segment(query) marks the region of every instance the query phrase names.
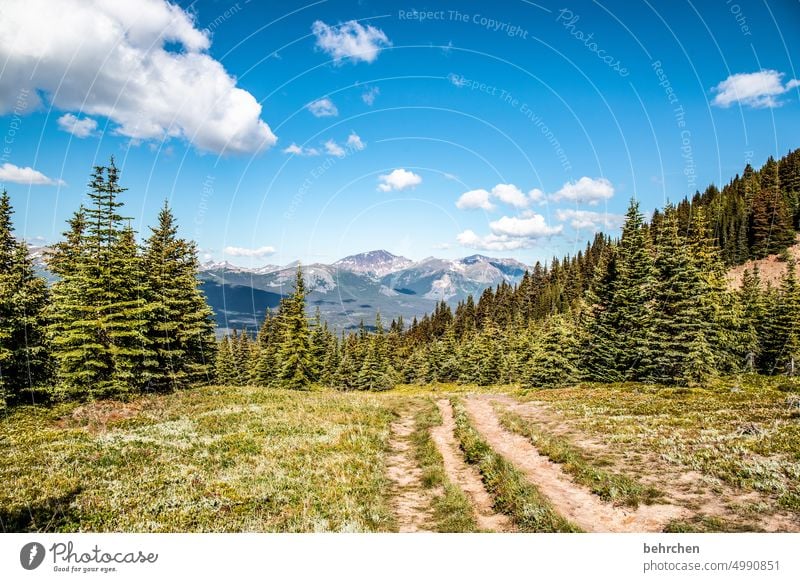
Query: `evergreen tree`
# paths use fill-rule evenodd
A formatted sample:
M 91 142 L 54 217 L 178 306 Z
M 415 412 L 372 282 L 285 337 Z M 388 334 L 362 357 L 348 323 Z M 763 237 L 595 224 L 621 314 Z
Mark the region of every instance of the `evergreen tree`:
M 638 202 L 632 200 L 628 209 L 619 246 L 617 266 L 618 275 L 614 287 L 614 301 L 612 308 L 620 364 L 626 379 L 641 379 L 643 364 L 649 361 L 652 355 L 648 341 L 653 323 L 653 293 L 655 281 L 655 273 L 649 239 Z
M 13 238 L 12 211 L 9 195 L 4 191 L 0 196 L 0 409 L 9 401 L 19 402 L 46 390 L 44 384 L 50 380 L 51 364 L 45 337 L 45 309 L 49 298 L 45 281 L 36 275 L 26 244 Z
M 534 348 L 524 380 L 527 386 L 538 388 L 549 388 L 569 385 L 575 383 L 579 377 L 579 371 L 577 367 L 577 343 L 573 325 L 565 315 L 556 315 L 547 320 L 539 336 L 534 342 Z
M 305 311 L 305 305 L 306 291 L 301 267 L 298 267 L 295 280 L 294 293 L 281 301 L 281 343 L 278 354 L 279 370 L 279 379 L 282 386 L 293 389 L 306 389 L 313 380 L 314 365 L 311 359 L 311 347 L 309 327 Z
M 253 381 L 256 386 L 271 387 L 277 385 L 278 365 L 278 355 L 280 338 L 279 334 L 281 326 L 278 315 L 273 315 L 269 307 L 257 338 L 258 348 L 256 361 L 253 372 Z
M 195 244 L 177 237 L 177 224 L 166 202 L 158 217 L 158 226 L 151 229 L 151 236 L 146 240 L 143 262 L 147 279 L 150 324 L 149 337 L 155 360 L 152 384 L 155 389 L 175 389 L 201 382 L 208 382 L 211 376 L 215 347 L 213 314 L 198 286 L 197 274 L 199 269 Z
M 226 335 L 219 342 L 217 348 L 217 355 L 215 363 L 215 371 L 216 383 L 220 385 L 234 386 L 239 384 L 239 375 L 236 364 L 234 353 L 234 348 L 235 334 L 233 337 Z
M 701 382 L 714 374 L 716 361 L 709 346 L 709 338 L 713 322 L 702 312 L 707 302 L 708 286 L 703 283 L 698 268 L 691 255 L 690 248 L 678 234 L 678 217 L 674 208 L 668 207 L 665 212 L 658 245 L 658 253 L 655 263 L 657 274 L 657 282 L 654 287 L 655 307 L 648 340 L 650 356 L 643 364 L 643 378 L 653 382 L 670 384 L 674 383 Z
M 781 282 L 780 292 L 776 294 L 773 311 L 765 317 L 765 325 L 764 344 L 762 348 L 762 367 L 766 372 L 774 374 L 785 374 L 793 376 L 798 374 L 798 358 L 800 358 L 800 290 L 797 283 L 796 266 L 794 261 L 790 261 Z

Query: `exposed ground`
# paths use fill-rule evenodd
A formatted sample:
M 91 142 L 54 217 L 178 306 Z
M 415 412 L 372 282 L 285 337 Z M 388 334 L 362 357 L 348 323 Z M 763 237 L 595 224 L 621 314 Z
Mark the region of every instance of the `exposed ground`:
M 728 273 L 728 283 L 730 287 L 736 289 L 740 288 L 743 276 L 745 271 L 753 270 L 754 265 L 758 267 L 761 280 L 764 285 L 770 284 L 773 287 L 779 287 L 782 278 L 786 271 L 788 263 L 778 255 L 770 255 L 762 259 L 754 260 L 750 260 L 741 265 L 731 268 Z M 797 244 L 787 249 L 787 255 L 796 261 L 798 273 L 800 276 L 800 244 Z M 800 234 L 797 239 L 800 241 Z
M 698 390 L 632 385 L 591 385 L 559 390 L 520 391 L 512 387 L 488 389 L 448 386 L 404 387 L 385 393 L 295 392 L 244 387 L 211 387 L 124 402 L 102 402 L 46 408 L 20 407 L 0 419 L 0 531 L 455 531 L 800 531 L 800 393 L 785 381 L 743 377 Z

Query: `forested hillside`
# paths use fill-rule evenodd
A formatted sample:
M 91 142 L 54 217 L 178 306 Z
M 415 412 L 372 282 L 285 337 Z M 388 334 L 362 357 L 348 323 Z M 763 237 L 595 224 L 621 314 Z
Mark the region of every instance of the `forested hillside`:
M 581 381 L 636 381 L 694 386 L 719 375 L 746 372 L 795 375 L 796 358 L 800 355 L 800 297 L 794 268 L 786 269 L 778 287 L 762 286 L 757 268 L 745 272 L 740 289 L 728 289 L 726 277 L 729 266 L 783 251 L 794 242 L 800 218 L 800 149 L 777 161 L 771 158 L 758 172 L 749 166 L 721 190 L 711 185 L 705 192 L 655 212 L 648 223 L 632 200 L 619 241 L 600 234 L 575 256 L 553 259 L 548 266 L 537 263 L 518 285 L 503 284 L 485 291 L 477 301 L 470 296 L 453 310 L 445 302 L 419 321 L 393 320 L 386 330 L 379 318 L 372 334 L 364 329 L 338 338 L 319 319 L 309 326 L 295 316 L 305 293 L 299 274 L 295 294 L 268 316 L 255 342 L 246 334 L 236 334 L 221 341 L 218 374 L 224 381 L 297 386 L 317 382 L 348 389 L 385 389 L 397 382 L 465 382 L 485 385 L 503 382 L 535 386 L 557 386 Z M 285 320 L 291 312 L 291 335 Z
M 477 301 L 470 295 L 454 308 L 440 301 L 432 314 L 408 322 L 399 317 L 385 325 L 380 316 L 354 333 L 335 335 L 319 313 L 310 321 L 306 315 L 306 289 L 302 270 L 298 267 L 293 294 L 281 298 L 276 310 L 269 310 L 256 337 L 242 331 L 215 341 L 212 313 L 199 287 L 196 245 L 178 237 L 175 219 L 166 204 L 142 245 L 122 214 L 122 189 L 113 159 L 108 167 L 96 167 L 90 183 L 90 206 L 76 210 L 63 237 L 46 259 L 56 279 L 50 287 L 37 275 L 25 244 L 14 239 L 9 195 L 0 197 L 0 405 L 54 398 L 82 399 L 169 390 L 209 382 L 302 388 L 318 383 L 344 389 L 381 390 L 399 383 L 459 382 L 479 384 L 516 383 L 533 387 L 565 385 L 579 381 L 635 381 L 696 386 L 714 377 L 741 372 L 795 375 L 800 348 L 800 295 L 792 256 L 784 251 L 795 241 L 800 215 L 800 149 L 775 162 L 771 157 L 758 172 L 748 166 L 723 189 L 710 187 L 703 193 L 656 211 L 647 223 L 636 202 L 632 200 L 619 241 L 599 233 L 579 254 L 536 265 L 516 284 L 505 282 L 484 291 Z M 757 266 L 742 272 L 740 287 L 728 289 L 728 267 L 772 254 L 789 261 L 778 286 L 762 286 Z

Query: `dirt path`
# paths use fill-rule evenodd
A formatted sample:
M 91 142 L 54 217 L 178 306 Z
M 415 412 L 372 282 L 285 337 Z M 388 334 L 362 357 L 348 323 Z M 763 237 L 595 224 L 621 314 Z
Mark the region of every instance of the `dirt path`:
M 521 402 L 507 395 L 491 395 L 491 401 L 498 402 L 526 420 L 540 425 L 546 433 L 566 438 L 582 450 L 600 455 L 616 471 L 635 475 L 640 483 L 652 486 L 665 493 L 668 503 L 685 508 L 689 516 L 705 516 L 718 517 L 732 524 L 741 524 L 762 529 L 767 532 L 798 531 L 798 520 L 791 513 L 779 511 L 749 515 L 745 518 L 740 515 L 742 507 L 765 505 L 763 496 L 755 491 L 745 492 L 700 472 L 665 463 L 656 452 L 646 453 L 612 449 L 598 437 L 589 435 L 577 429 L 541 402 Z
M 393 484 L 393 493 L 392 506 L 399 528 L 399 532 L 410 532 L 431 531 L 428 526 L 432 519 L 432 511 L 431 506 L 432 492 L 424 487 L 422 483 L 422 472 L 415 460 L 413 446 L 411 439 L 415 425 L 413 418 L 408 411 L 405 411 L 403 417 L 392 424 L 391 429 L 392 433 L 390 443 L 392 451 L 387 460 L 388 475 Z
M 673 505 L 659 505 L 641 506 L 637 509 L 616 507 L 604 502 L 584 488 L 574 483 L 568 475 L 559 466 L 540 454 L 526 437 L 504 430 L 491 403 L 491 396 L 472 396 L 465 401 L 467 411 L 475 427 L 493 449 L 515 465 L 550 501 L 557 512 L 587 532 L 660 532 L 666 523 L 673 519 L 686 516 L 687 510 Z
M 454 435 L 455 425 L 452 407 L 447 399 L 441 399 L 436 402 L 443 420 L 442 425 L 432 428 L 431 435 L 443 459 L 445 472 L 451 482 L 462 489 L 468 496 L 472 502 L 478 527 L 482 531 L 508 532 L 516 530 L 508 516 L 496 513 L 493 509 L 493 499 L 485 489 L 478 470 L 465 462 Z

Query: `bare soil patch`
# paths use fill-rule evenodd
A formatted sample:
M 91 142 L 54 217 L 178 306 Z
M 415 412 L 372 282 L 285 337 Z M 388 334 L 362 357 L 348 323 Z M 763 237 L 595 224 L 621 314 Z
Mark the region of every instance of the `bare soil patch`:
M 508 516 L 495 512 L 493 508 L 493 499 L 484 487 L 480 474 L 474 466 L 467 464 L 459 448 L 454 434 L 455 424 L 452 407 L 448 399 L 441 399 L 436 402 L 443 420 L 442 425 L 432 428 L 431 435 L 443 459 L 444 469 L 450 481 L 462 489 L 469 497 L 473 504 L 478 528 L 485 531 L 504 532 L 516 531 Z
M 636 509 L 617 507 L 602 501 L 586 489 L 576 484 L 559 466 L 540 454 L 527 438 L 510 432 L 503 428 L 491 403 L 491 397 L 472 396 L 465 401 L 466 408 L 474 425 L 493 449 L 515 465 L 550 501 L 555 509 L 564 517 L 588 532 L 660 532 L 669 521 L 689 515 L 686 509 L 672 505 L 657 505 L 641 506 Z
M 432 531 L 429 526 L 432 520 L 432 505 L 433 492 L 423 486 L 421 470 L 415 461 L 411 438 L 415 424 L 412 416 L 405 412 L 403 417 L 391 424 L 391 452 L 387 461 L 387 474 L 393 485 L 392 507 L 400 532 L 409 532 Z
M 713 477 L 691 469 L 683 469 L 664 461 L 657 452 L 647 453 L 625 450 L 617 450 L 596 438 L 577 429 L 547 406 L 536 402 L 520 402 L 507 395 L 494 395 L 489 397 L 490 401 L 499 402 L 524 418 L 541 426 L 546 432 L 567 438 L 575 445 L 590 454 L 597 454 L 616 471 L 633 475 L 642 483 L 656 487 L 663 492 L 670 505 L 676 506 L 684 509 L 685 514 L 677 519 L 693 517 L 719 518 L 730 524 L 740 526 L 746 529 L 754 528 L 768 532 L 787 531 L 798 531 L 798 522 L 787 512 L 749 511 L 750 515 L 743 520 L 742 514 L 746 508 L 768 507 L 762 495 L 754 491 L 744 491 L 731 486 Z

